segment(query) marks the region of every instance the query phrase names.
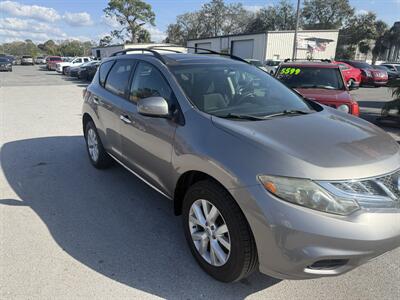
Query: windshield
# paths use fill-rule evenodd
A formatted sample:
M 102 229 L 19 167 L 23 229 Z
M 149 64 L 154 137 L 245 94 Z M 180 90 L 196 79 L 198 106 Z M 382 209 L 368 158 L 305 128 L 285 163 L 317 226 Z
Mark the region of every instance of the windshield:
M 6 58 L 0 57 L 0 62 L 8 62 L 10 61 Z
M 277 78 L 286 84 L 289 88 L 319 88 L 337 90 L 341 90 L 345 89 L 342 77 L 338 68 L 305 67 L 303 66 L 290 66 L 286 65 L 280 69 L 278 73 Z
M 233 114 L 238 115 L 266 116 L 272 114 L 287 111 L 312 111 L 306 102 L 295 93 L 286 87 L 278 81 L 257 68 L 244 64 L 200 64 L 202 65 L 171 66 L 170 68 L 189 99 L 197 108 L 206 113 L 222 117 L 226 117 Z
M 349 62 L 349 64 L 357 68 L 362 69 L 368 69 L 373 68 L 370 65 L 364 62 L 363 62 L 351 61 L 353 62 Z
M 59 61 L 62 59 L 59 57 L 50 57 L 49 60 L 52 61 Z

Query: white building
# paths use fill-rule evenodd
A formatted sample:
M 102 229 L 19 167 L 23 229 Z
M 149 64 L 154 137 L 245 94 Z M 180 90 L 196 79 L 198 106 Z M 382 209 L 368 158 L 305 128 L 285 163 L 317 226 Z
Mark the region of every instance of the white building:
M 161 44 L 149 43 L 143 44 L 145 43 L 141 44 L 123 44 L 106 46 L 100 47 L 102 46 L 91 48 L 92 56 L 99 58 L 103 58 L 108 57 L 114 53 L 121 50 L 132 48 L 132 49 L 139 48 L 161 47 L 169 46 L 164 49 L 168 49 L 176 51 L 185 52 L 186 52 L 186 49 L 181 47 L 170 44 Z M 164 52 L 161 49 L 160 53 Z
M 220 36 L 216 37 L 190 40 L 186 43 L 188 47 L 194 47 L 203 48 L 220 52 L 229 53 L 243 58 L 252 59 L 257 59 L 263 62 L 268 59 L 275 60 L 280 60 L 292 58 L 294 39 L 294 31 L 268 31 L 264 33 Z M 300 59 L 312 58 L 317 59 L 332 59 L 335 57 L 339 30 L 299 30 L 297 41 L 297 58 Z M 193 49 L 189 52 L 195 52 Z

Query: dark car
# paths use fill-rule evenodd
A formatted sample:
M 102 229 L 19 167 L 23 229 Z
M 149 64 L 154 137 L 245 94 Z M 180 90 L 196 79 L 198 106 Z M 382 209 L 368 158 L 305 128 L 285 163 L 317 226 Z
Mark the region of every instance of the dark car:
M 6 57 L 0 57 L 0 71 L 3 71 L 12 72 L 12 62 Z
M 374 67 L 369 64 L 365 62 L 349 60 L 341 60 L 339 61 L 344 62 L 352 66 L 361 70 L 361 85 L 364 86 L 373 86 L 377 87 L 380 86 L 384 86 L 387 84 L 388 80 L 388 75 L 386 71 L 382 70 L 374 69 Z
M 389 83 L 399 80 L 400 80 L 400 68 L 399 66 L 399 71 L 396 69 L 390 68 L 390 66 L 386 65 L 377 65 L 373 68 L 386 71 L 388 75 L 388 79 Z
M 89 81 L 91 81 L 93 78 L 101 62 L 99 61 L 92 61 L 83 66 L 82 65 L 78 72 L 78 77 L 79 79 L 83 79 Z
M 335 108 L 341 111 L 358 116 L 359 114 L 359 106 L 357 102 L 353 100 L 348 90 L 356 87 L 352 85 L 348 87 L 337 64 L 325 62 L 306 62 L 288 62 L 281 64 L 276 74 L 276 77 L 288 86 L 307 98 Z

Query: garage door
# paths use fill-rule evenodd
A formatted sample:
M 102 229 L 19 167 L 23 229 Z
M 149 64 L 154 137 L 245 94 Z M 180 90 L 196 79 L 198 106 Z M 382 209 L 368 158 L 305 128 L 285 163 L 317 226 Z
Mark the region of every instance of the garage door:
M 254 57 L 253 56 L 254 40 L 243 40 L 239 41 L 232 41 L 231 48 L 231 53 L 236 56 L 246 59 L 250 59 Z
M 208 43 L 196 43 L 195 46 L 196 48 L 200 48 L 207 49 L 211 50 L 211 42 L 206 42 Z M 205 52 L 206 51 L 197 50 L 194 52 L 199 53 Z

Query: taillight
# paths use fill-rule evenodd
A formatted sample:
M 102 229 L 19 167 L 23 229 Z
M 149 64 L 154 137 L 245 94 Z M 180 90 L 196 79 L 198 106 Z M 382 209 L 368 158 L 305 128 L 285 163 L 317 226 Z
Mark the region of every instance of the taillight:
M 357 116 L 361 115 L 360 114 L 360 111 L 358 103 L 354 101 L 354 102 L 351 103 L 351 114 Z

